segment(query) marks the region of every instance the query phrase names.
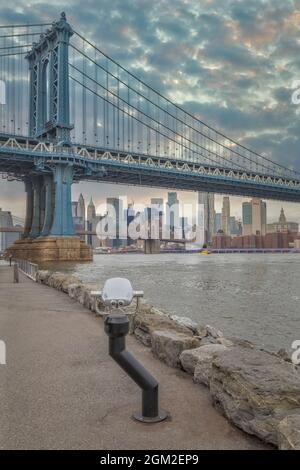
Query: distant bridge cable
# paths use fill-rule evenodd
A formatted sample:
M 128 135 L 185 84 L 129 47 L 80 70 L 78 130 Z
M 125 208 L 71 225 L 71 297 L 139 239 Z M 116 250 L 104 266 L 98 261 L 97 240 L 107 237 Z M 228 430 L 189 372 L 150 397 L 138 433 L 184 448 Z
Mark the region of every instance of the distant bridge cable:
M 0 29 L 7 28 L 20 28 L 35 27 L 39 27 L 50 26 L 53 24 L 51 23 L 39 23 L 35 24 L 28 24 L 10 25 L 0 25 Z
M 75 82 L 80 85 L 93 94 L 100 98 L 105 102 L 116 108 L 120 111 L 141 124 L 146 127 L 150 128 L 152 130 L 156 133 L 167 139 L 177 143 L 177 141 L 173 138 L 156 129 L 156 128 L 147 124 L 140 120 L 129 112 L 108 100 L 104 97 L 96 92 L 86 85 L 85 85 L 74 77 L 70 75 L 70 78 Z M 215 166 L 219 166 L 217 161 L 198 152 L 191 150 L 192 153 L 196 153 L 198 155 L 214 164 Z M 227 160 L 223 157 L 217 155 L 217 157 L 222 159 L 226 161 L 227 165 L 232 164 L 237 165 L 241 171 L 245 171 L 245 168 L 239 165 L 235 162 L 231 162 L 230 160 Z M 180 145 L 187 150 L 191 149 L 186 145 L 181 143 Z M 105 87 L 100 84 L 98 85 L 107 90 Z M 122 98 L 118 98 L 122 101 L 125 102 Z M 204 150 L 207 151 L 207 149 L 203 147 Z M 112 93 L 110 90 L 109 92 L 111 95 Z M 228 168 L 232 168 L 229 165 Z M 159 123 L 161 126 L 163 125 Z M 202 162 L 203 164 L 206 162 Z M 138 112 L 142 113 L 141 111 Z
M 72 48 L 89 60 L 106 73 L 118 81 L 127 88 L 135 93 L 160 110 L 168 116 L 174 119 L 179 123 L 183 125 L 187 130 L 191 130 L 226 150 L 249 162 L 251 164 L 256 164 L 269 171 L 272 169 L 270 167 L 258 162 L 254 162 L 251 158 L 241 154 L 236 150 L 228 147 L 224 144 L 219 142 L 208 135 L 193 127 L 163 108 L 152 100 L 119 78 L 103 66 L 72 44 L 70 44 Z M 167 128 L 167 129 L 193 145 L 203 149 L 207 152 L 215 154 L 219 158 L 229 164 L 233 164 L 242 169 L 245 170 L 243 166 L 210 150 L 194 141 L 171 129 L 165 125 L 136 107 L 135 107 L 121 98 L 110 90 L 97 82 L 99 86 L 137 111 L 155 122 L 160 126 Z M 77 68 L 77 67 L 70 63 L 69 65 L 81 73 L 95 83 L 95 80 Z M 189 151 L 194 152 L 190 147 L 186 147 Z M 201 154 L 203 158 L 208 158 L 203 155 Z M 274 162 L 271 163 L 275 166 Z
M 290 173 L 295 173 L 300 175 L 300 172 L 295 171 L 276 162 L 267 157 L 263 156 L 258 153 L 235 141 L 219 131 L 205 123 L 201 120 L 184 109 L 154 89 L 134 74 L 126 69 L 121 65 L 102 51 L 96 46 L 75 30 L 74 32 L 78 37 L 87 42 L 87 44 L 98 51 L 102 55 L 107 58 L 118 67 L 143 85 L 148 88 L 154 93 L 158 95 L 170 104 L 180 111 L 186 114 L 187 116 L 201 124 L 218 135 L 244 150 L 248 152 L 254 156 L 259 158 L 269 163 L 275 167 L 277 167 Z M 235 150 L 235 153 L 243 158 L 247 158 L 243 155 L 238 154 Z M 215 141 L 220 147 L 225 145 Z M 234 152 L 234 150 L 229 147 L 229 151 Z M 254 162 L 248 158 L 249 161 L 253 164 Z M 209 138 L 208 136 L 204 134 L 205 138 Z M 257 163 L 255 164 L 262 165 L 261 163 Z M 270 169 L 268 166 L 264 168 Z

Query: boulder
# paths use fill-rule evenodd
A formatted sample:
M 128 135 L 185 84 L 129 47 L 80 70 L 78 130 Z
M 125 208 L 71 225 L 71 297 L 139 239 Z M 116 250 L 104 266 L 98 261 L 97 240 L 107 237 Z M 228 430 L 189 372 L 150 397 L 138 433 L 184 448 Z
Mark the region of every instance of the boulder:
M 80 290 L 82 289 L 83 285 L 81 282 L 77 282 L 75 283 L 69 284 L 68 289 L 68 294 L 70 298 L 77 300 L 77 299 L 79 295 Z
M 229 349 L 225 346 L 220 344 L 209 344 L 211 345 L 206 345 L 201 348 L 203 348 L 199 356 L 199 361 L 196 363 L 194 371 L 194 377 L 193 379 L 195 383 L 202 384 L 209 386 L 212 373 L 212 364 L 214 359 Z
M 219 338 L 224 337 L 224 334 L 220 331 L 216 329 L 216 328 L 209 325 L 206 326 L 207 336 L 210 336 L 216 339 Z
M 38 270 L 37 273 L 36 278 L 37 282 L 44 284 L 47 284 L 48 282 L 48 280 L 51 274 L 51 272 L 47 270 Z
M 65 281 L 66 276 L 62 273 L 56 272 L 50 275 L 47 281 L 47 285 L 54 288 L 58 290 L 62 290 L 62 285 Z
M 219 344 L 209 344 L 211 345 L 206 345 L 193 349 L 186 350 L 181 353 L 180 358 L 181 365 L 184 370 L 189 374 L 194 375 L 195 369 L 199 365 L 206 363 L 206 369 L 208 366 L 211 370 L 212 365 L 212 361 L 216 355 L 221 353 L 228 348 Z
M 137 339 L 143 344 L 148 347 L 151 347 L 151 341 L 152 343 L 151 334 L 147 332 L 146 332 L 140 328 L 135 328 L 134 330 L 134 334 Z
M 158 330 L 151 333 L 151 340 L 152 353 L 160 359 L 172 367 L 181 367 L 180 357 L 181 353 L 185 350 L 199 347 L 200 343 L 199 339 L 189 335 L 172 330 Z
M 173 321 L 177 324 L 183 326 L 184 326 L 192 331 L 192 333 L 198 335 L 198 324 L 187 317 L 174 315 L 171 315 L 170 318 Z
M 60 288 L 64 293 L 68 293 L 69 284 L 70 285 L 71 285 L 75 283 L 79 283 L 80 281 L 74 276 L 68 276 L 66 275 L 64 279 L 63 279 L 61 283 Z
M 278 430 L 278 445 L 280 450 L 300 450 L 300 413 L 295 415 L 290 415 L 285 418 L 279 423 Z
M 154 330 L 167 330 L 176 331 L 193 337 L 192 331 L 188 328 L 173 321 L 165 314 L 161 312 L 156 310 L 155 313 L 145 313 L 137 312 L 134 317 L 134 330 L 137 328 L 145 333 L 151 334 Z
M 279 424 L 287 415 L 300 413 L 300 374 L 292 364 L 288 364 L 278 357 L 264 351 L 239 347 L 235 347 L 214 358 L 212 365 L 212 373 L 210 381 L 210 390 L 214 405 L 222 410 L 229 420 L 245 431 L 273 444 L 278 445 L 278 434 L 277 429 Z
M 82 284 L 82 285 L 78 290 L 78 294 L 77 301 L 87 308 L 93 311 L 95 311 L 95 296 L 94 296 L 90 293 L 95 290 L 95 286 L 94 285 Z

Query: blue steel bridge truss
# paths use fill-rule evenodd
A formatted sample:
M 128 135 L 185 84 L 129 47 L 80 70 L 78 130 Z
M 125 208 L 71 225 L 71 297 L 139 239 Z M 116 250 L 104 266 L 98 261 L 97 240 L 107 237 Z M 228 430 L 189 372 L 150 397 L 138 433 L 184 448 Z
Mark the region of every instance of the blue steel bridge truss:
M 51 24 L 27 25 L 5 25 L 0 27 L 0 80 L 6 84 L 6 105 L 0 105 L 0 171 L 5 177 L 24 181 L 27 195 L 27 212 L 24 235 L 34 237 L 44 235 L 69 236 L 74 234 L 71 211 L 71 184 L 83 180 L 209 192 L 300 202 L 300 174 L 291 168 L 275 163 L 267 156 L 259 155 L 206 124 L 155 90 L 116 62 L 70 27 L 63 13 L 60 20 Z

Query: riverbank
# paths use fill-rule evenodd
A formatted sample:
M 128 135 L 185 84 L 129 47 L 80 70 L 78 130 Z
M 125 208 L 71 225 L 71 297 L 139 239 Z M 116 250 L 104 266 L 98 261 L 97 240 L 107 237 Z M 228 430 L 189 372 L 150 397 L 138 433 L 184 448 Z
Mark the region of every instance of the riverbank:
M 13 284 L 12 268 L 0 265 L 0 337 L 7 345 L 7 366 L 0 366 L 0 400 L 1 406 L 0 449 L 139 449 L 143 450 L 160 449 L 243 449 L 248 450 L 269 449 L 269 446 L 237 429 L 212 407 L 207 387 L 194 384 L 189 375 L 177 368 L 171 368 L 157 358 L 131 334 L 127 339 L 127 347 L 160 382 L 160 396 L 161 406 L 170 412 L 171 418 L 161 423 L 149 426 L 133 421 L 130 416 L 141 405 L 141 391 L 108 355 L 108 341 L 103 329 L 102 319 L 86 309 L 89 299 L 87 286 L 82 286 L 76 278 L 77 287 L 71 287 L 70 280 L 58 275 L 43 280 L 59 290 L 57 292 L 43 283 L 35 283 L 20 274 L 20 284 Z M 65 294 L 62 290 L 71 292 L 71 297 Z M 72 298 L 76 292 L 79 298 Z
M 214 327 L 199 325 L 188 318 L 169 315 L 148 304 L 141 304 L 137 309 L 131 306 L 127 311 L 131 325 L 131 331 L 137 340 L 150 350 L 154 356 L 170 367 L 182 371 L 191 376 L 195 384 L 208 386 L 212 404 L 240 429 L 282 449 L 300 449 L 300 369 L 291 363 L 288 358 L 256 348 L 248 340 L 226 337 Z M 62 291 L 85 307 L 93 312 L 100 311 L 100 316 L 105 317 L 107 313 L 100 301 L 96 309 L 95 298 L 91 292 L 100 285 L 86 285 L 76 277 L 48 271 L 39 271 L 37 278 L 38 282 Z

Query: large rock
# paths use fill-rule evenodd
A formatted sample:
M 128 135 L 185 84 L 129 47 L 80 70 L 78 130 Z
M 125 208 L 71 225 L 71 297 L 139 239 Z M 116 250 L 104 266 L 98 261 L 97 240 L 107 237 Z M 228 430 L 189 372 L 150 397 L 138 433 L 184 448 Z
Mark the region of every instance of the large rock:
M 200 347 L 183 351 L 180 356 L 180 361 L 183 369 L 189 374 L 194 375 L 196 369 L 198 365 L 205 369 L 209 368 L 210 370 L 212 367 L 212 362 L 216 355 L 220 354 L 228 348 L 220 344 L 210 344 L 208 345 L 200 346 Z M 198 380 L 195 381 L 199 383 L 204 381 Z
M 212 371 L 212 364 L 214 359 L 219 355 L 224 353 L 227 349 L 227 347 L 220 344 L 208 344 L 204 346 L 201 346 L 195 350 L 195 354 L 191 355 L 182 359 L 185 363 L 185 369 L 194 375 L 194 382 L 203 384 L 209 386 L 209 382 L 211 377 Z M 192 351 L 189 352 L 192 353 Z
M 151 345 L 151 335 L 154 331 L 159 330 L 166 330 L 179 332 L 189 336 L 193 336 L 193 332 L 185 326 L 175 322 L 169 317 L 165 314 L 161 312 L 156 309 L 151 308 L 146 310 L 146 309 L 142 312 L 139 310 L 133 317 L 133 330 L 135 335 L 137 339 L 141 341 L 144 345 L 149 346 Z
M 47 284 L 48 282 L 48 280 L 51 275 L 51 271 L 45 270 L 38 270 L 37 273 L 36 278 L 37 282 L 44 284 Z
M 199 347 L 200 343 L 199 339 L 186 334 L 175 331 L 167 330 L 160 330 L 154 331 L 151 335 L 151 344 L 154 355 L 172 367 L 181 367 L 180 358 L 181 352 L 187 349 L 190 349 Z
M 213 360 L 212 373 L 210 381 L 210 390 L 214 404 L 222 409 L 225 415 L 240 428 L 249 433 L 255 435 L 268 442 L 278 445 L 278 436 L 277 429 L 280 421 L 289 414 L 300 413 L 300 375 L 294 366 L 267 352 L 247 348 L 235 347 L 218 356 Z
M 279 423 L 278 430 L 278 445 L 281 450 L 300 450 L 300 414 L 295 415 L 290 415 L 285 418 Z
M 173 321 L 177 324 L 181 326 L 185 326 L 187 328 L 192 331 L 193 334 L 197 335 L 198 333 L 198 324 L 189 318 L 188 317 L 173 315 L 171 315 L 170 318 Z

